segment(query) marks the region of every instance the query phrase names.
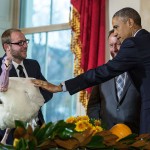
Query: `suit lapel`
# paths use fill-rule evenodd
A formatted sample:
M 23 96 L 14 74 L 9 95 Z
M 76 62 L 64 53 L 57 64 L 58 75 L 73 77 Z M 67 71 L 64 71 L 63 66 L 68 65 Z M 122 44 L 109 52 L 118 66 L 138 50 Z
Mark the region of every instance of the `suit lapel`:
M 116 87 L 115 78 L 114 78 L 108 81 L 108 87 L 110 87 L 110 90 L 114 99 L 114 101 L 115 99 L 118 104 L 118 100 L 116 92 Z
M 30 64 L 32 63 L 28 63 L 30 62 L 26 59 L 24 59 L 23 63 L 27 73 L 28 77 L 34 77 L 33 67 L 34 66 Z M 32 67 L 31 68 L 31 66 L 32 66 Z
M 14 66 L 12 64 L 12 69 L 10 70 L 9 77 L 18 77 L 17 73 Z
M 31 71 L 30 70 L 30 65 L 28 65 L 28 61 L 27 63 L 26 58 L 23 62 L 25 68 L 28 76 L 28 77 L 32 76 L 30 74 Z

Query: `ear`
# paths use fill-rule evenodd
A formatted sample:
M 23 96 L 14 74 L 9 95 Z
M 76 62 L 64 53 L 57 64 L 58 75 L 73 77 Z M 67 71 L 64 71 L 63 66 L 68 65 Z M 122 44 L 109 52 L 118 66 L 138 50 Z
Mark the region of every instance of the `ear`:
M 130 28 L 134 26 L 134 20 L 131 18 L 128 19 L 128 24 Z
M 6 43 L 3 45 L 4 51 L 5 49 L 6 54 L 10 53 L 11 49 L 10 45 Z
M 10 49 L 10 45 L 6 43 L 4 43 L 3 47 L 5 51 L 11 50 Z
M 11 48 L 10 44 L 5 43 L 4 45 L 3 43 L 3 47 L 7 56 L 8 59 L 9 57 L 9 60 L 12 60 L 11 49 Z

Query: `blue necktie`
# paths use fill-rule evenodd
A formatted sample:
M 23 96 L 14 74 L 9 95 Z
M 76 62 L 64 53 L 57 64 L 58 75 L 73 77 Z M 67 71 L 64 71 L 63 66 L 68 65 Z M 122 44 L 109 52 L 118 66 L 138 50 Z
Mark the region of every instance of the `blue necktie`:
M 125 73 L 122 74 L 117 77 L 116 78 L 116 86 L 117 92 L 118 100 L 120 100 L 123 90 L 125 83 Z

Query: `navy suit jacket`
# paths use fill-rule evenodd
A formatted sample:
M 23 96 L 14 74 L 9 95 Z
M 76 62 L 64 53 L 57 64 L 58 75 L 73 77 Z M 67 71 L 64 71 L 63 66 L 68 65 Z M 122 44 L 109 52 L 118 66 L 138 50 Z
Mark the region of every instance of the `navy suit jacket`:
M 139 133 L 140 119 L 140 96 L 136 89 L 129 78 L 130 77 L 127 77 L 123 91 L 120 100 L 118 100 L 116 88 L 116 83 L 115 78 L 112 79 L 99 85 L 93 87 L 89 100 L 87 108 L 87 114 L 90 118 L 101 119 L 104 124 L 106 124 L 107 129 L 109 129 L 113 126 L 118 123 L 123 123 L 129 126 L 131 129 L 133 133 Z
M 35 60 L 31 59 L 24 59 L 23 63 L 25 68 L 28 75 L 28 77 L 32 77 L 38 79 L 40 79 L 46 81 L 46 80 L 42 74 L 41 71 L 39 63 Z M 53 94 L 45 90 L 40 88 L 40 91 L 43 96 L 45 100 L 45 102 L 49 101 L 52 98 Z M 13 65 L 12 64 L 12 68 L 9 73 L 9 77 L 16 77 L 18 76 L 16 71 Z M 44 123 L 44 120 L 41 110 L 41 108 L 38 114 L 39 121 L 39 125 L 43 125 L 41 124 Z M 6 143 L 11 144 L 12 144 L 12 137 L 9 137 L 7 141 L 9 141 Z M 2 131 L 1 129 L 0 134 L 2 135 L 4 134 L 4 130 Z M 0 66 L 3 64 L 2 63 L 2 59 L 4 58 L 1 58 L 0 61 Z M 0 75 L 2 71 L 1 67 L 0 68 Z
M 76 78 L 65 81 L 66 87 L 70 94 L 73 94 L 77 92 L 92 86 L 97 85 L 106 81 L 127 71 L 128 71 L 131 78 L 137 89 L 140 93 L 141 97 L 141 104 L 140 125 L 140 133 L 150 133 L 150 33 L 143 29 L 137 33 L 135 37 L 131 37 L 124 40 L 116 57 L 109 61 L 105 64 L 94 69 L 92 69 L 76 77 Z

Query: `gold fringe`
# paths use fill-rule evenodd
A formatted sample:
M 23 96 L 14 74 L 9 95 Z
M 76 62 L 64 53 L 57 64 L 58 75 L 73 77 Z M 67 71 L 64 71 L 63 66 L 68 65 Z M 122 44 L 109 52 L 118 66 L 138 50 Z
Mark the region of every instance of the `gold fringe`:
M 73 7 L 72 12 L 72 21 L 71 19 L 70 23 L 72 30 L 71 45 L 71 49 L 74 54 L 75 54 L 74 65 L 74 74 L 75 76 L 79 75 L 84 72 L 82 68 L 81 67 L 81 58 L 82 52 L 81 54 L 82 48 L 82 46 L 80 38 L 80 15 L 77 10 Z M 88 92 L 85 90 L 81 91 L 80 90 L 80 94 L 79 97 L 80 101 L 85 108 L 87 108 L 87 105 L 89 97 Z

